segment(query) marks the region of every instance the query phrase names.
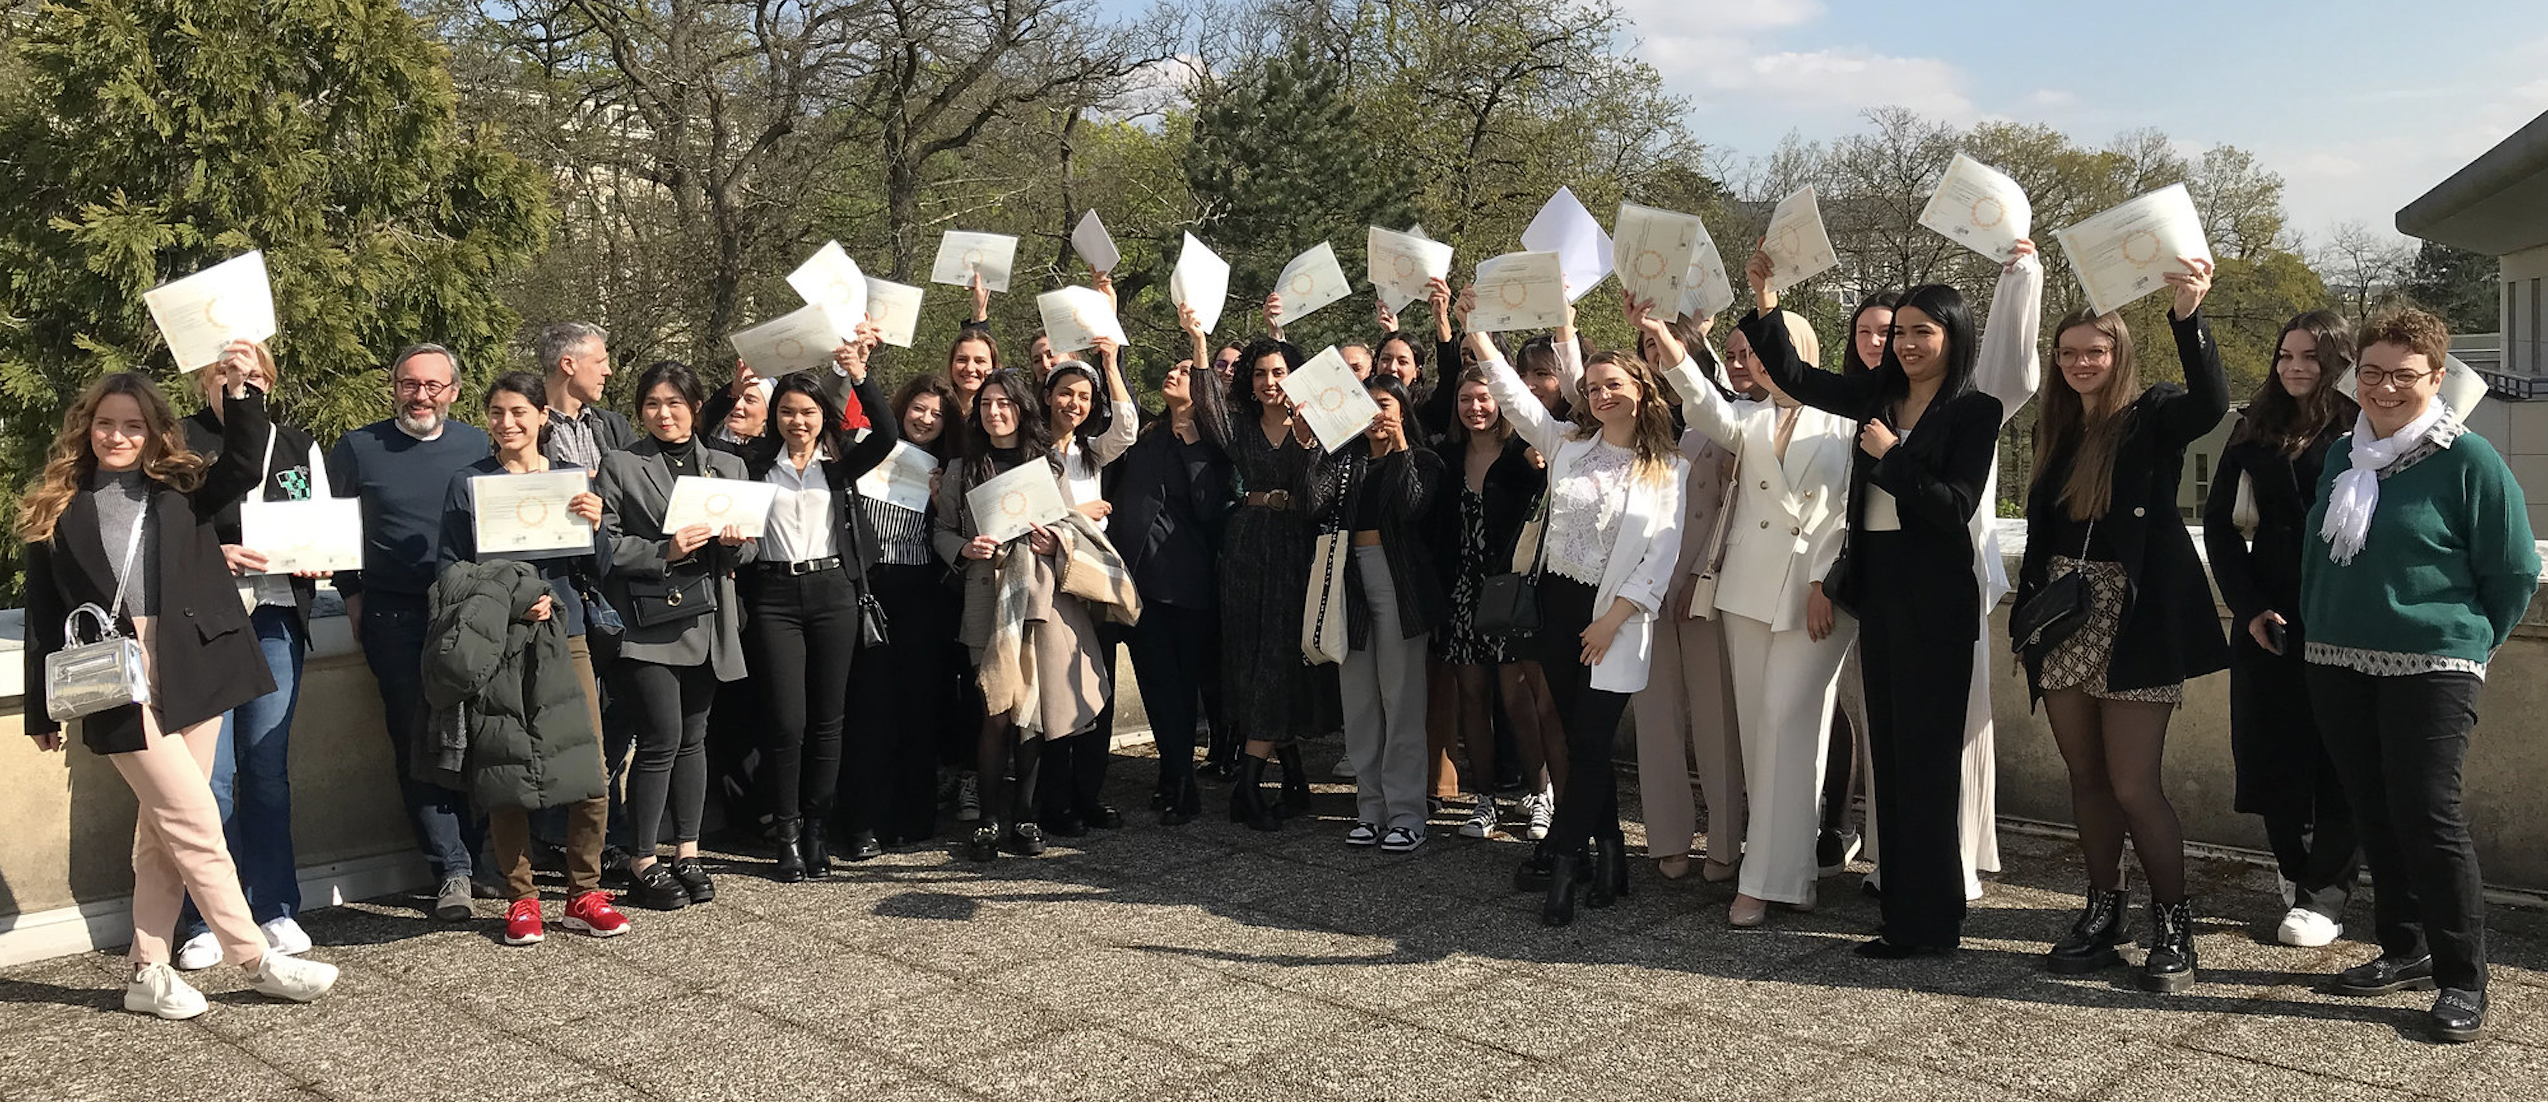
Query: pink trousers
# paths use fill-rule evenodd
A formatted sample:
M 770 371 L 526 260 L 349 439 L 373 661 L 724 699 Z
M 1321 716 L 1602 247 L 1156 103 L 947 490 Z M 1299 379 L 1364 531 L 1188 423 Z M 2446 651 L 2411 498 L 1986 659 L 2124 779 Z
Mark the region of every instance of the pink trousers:
M 144 707 L 145 745 L 138 751 L 108 755 L 139 802 L 134 842 L 131 959 L 141 963 L 167 963 L 171 955 L 169 940 L 177 924 L 183 900 L 190 893 L 230 963 L 243 964 L 261 958 L 266 949 L 262 934 L 249 912 L 227 844 L 219 811 L 209 781 L 221 723 L 218 716 L 173 733 L 163 730 L 155 707 Z M 136 617 L 135 628 L 152 682 L 157 683 L 152 639 L 156 618 Z

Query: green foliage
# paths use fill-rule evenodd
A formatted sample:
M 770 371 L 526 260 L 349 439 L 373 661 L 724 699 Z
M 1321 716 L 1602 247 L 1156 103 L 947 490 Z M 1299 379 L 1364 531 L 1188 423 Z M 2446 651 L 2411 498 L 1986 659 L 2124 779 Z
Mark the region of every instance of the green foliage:
M 278 307 L 279 409 L 325 437 L 388 411 L 379 368 L 392 349 L 421 339 L 449 344 L 482 370 L 494 364 L 516 321 L 495 290 L 537 251 L 550 221 L 545 185 L 533 169 L 457 124 L 442 51 L 393 0 L 89 0 L 43 6 L 29 32 L 8 42 L 6 67 L 17 74 L 0 103 L 0 147 L 9 150 L 13 196 L 0 210 L 0 415 L 14 426 L 6 481 L 21 484 L 68 401 L 92 379 L 117 370 L 148 370 L 183 392 L 140 297 L 147 288 L 255 247 L 265 249 Z
M 2497 331 L 2501 323 L 2500 260 L 2434 241 L 2421 242 L 2399 289 L 2407 299 L 2439 315 L 2453 333 L 2481 333 Z

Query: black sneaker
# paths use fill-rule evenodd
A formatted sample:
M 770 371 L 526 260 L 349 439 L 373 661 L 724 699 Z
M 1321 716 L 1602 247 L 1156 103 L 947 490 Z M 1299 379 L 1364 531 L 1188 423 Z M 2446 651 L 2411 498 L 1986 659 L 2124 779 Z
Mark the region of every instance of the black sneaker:
M 704 904 L 714 901 L 716 894 L 714 884 L 698 857 L 678 857 L 671 862 L 671 874 L 687 895 L 689 902 L 696 904 Z
M 690 896 L 665 862 L 659 861 L 631 875 L 631 885 L 621 897 L 621 902 L 626 905 L 661 911 L 679 910 L 691 903 Z
M 2435 987 L 2430 955 L 2407 959 L 2396 959 L 2384 955 L 2339 973 L 2334 987 L 2337 993 L 2352 996 L 2377 996 L 2411 990 L 2429 990 Z

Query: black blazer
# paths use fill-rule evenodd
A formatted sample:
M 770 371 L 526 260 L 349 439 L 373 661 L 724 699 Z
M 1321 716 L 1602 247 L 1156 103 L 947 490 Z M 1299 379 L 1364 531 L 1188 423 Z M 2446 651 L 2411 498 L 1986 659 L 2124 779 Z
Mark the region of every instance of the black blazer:
M 2349 421 L 2327 424 L 2298 456 L 2288 456 L 2268 440 L 2239 440 L 2227 446 L 2220 459 L 2204 509 L 2204 532 L 2212 573 L 2222 599 L 2234 614 L 2233 638 L 2245 635 L 2245 625 L 2267 610 L 2278 612 L 2293 626 L 2300 626 L 2299 605 L 2301 553 L 2308 544 L 2306 522 L 2331 444 L 2349 428 Z M 2243 476 L 2250 481 L 2259 522 L 2251 545 L 2237 529 L 2233 517 L 2238 484 Z
M 1976 510 L 1991 505 L 1982 498 L 1995 462 L 2003 409 L 1998 398 L 1970 389 L 1961 395 L 1935 397 L 1913 432 L 1878 461 L 1861 448 L 1854 450 L 1847 518 L 1850 546 L 1844 560 L 1862 594 L 1884 587 L 1902 591 L 1869 605 L 1904 611 L 1943 642 L 1970 642 L 1979 637 L 1982 610 L 1969 523 Z M 1891 373 L 1883 371 L 1844 376 L 1806 366 L 1792 348 L 1784 324 L 1765 324 L 1755 310 L 1738 322 L 1758 358 L 1778 387 L 1808 406 L 1863 422 L 1890 414 L 1884 386 Z M 1894 495 L 1901 526 L 1890 555 L 1880 564 L 1861 553 L 1866 487 L 1872 485 Z
M 1322 532 L 1353 527 L 1356 507 L 1365 495 L 1378 495 L 1378 530 L 1395 591 L 1402 636 L 1411 639 L 1429 632 L 1444 618 L 1448 596 L 1439 583 L 1426 520 L 1443 483 L 1444 471 L 1441 457 L 1428 448 L 1411 447 L 1374 460 L 1359 441 L 1320 458 L 1311 476 L 1310 509 Z M 1370 630 L 1361 596 L 1359 570 L 1348 565 L 1347 587 L 1356 597 L 1347 603 L 1349 644 L 1365 645 Z
M 157 572 L 140 583 L 151 587 L 155 618 L 153 703 L 164 732 L 174 732 L 218 716 L 277 689 L 221 551 L 217 517 L 260 484 L 262 449 L 268 427 L 262 395 L 252 388 L 247 398 L 226 400 L 223 445 L 197 490 L 187 493 L 153 482 L 147 508 L 157 527 Z M 47 715 L 44 660 L 66 644 L 62 624 L 67 613 L 85 602 L 107 607 L 115 595 L 114 565 L 98 529 L 98 513 L 88 493 L 74 496 L 50 540 L 26 544 L 25 730 L 31 735 L 57 732 L 61 725 Z M 138 751 L 146 747 L 140 705 L 97 712 L 81 721 L 83 743 L 100 755 Z M 130 632 L 129 618 L 118 616 L 120 628 Z
M 1216 564 L 1220 524 L 1233 505 L 1229 465 L 1222 453 L 1205 439 L 1188 446 L 1163 422 L 1143 432 L 1116 461 L 1101 470 L 1101 485 L 1112 508 L 1106 532 L 1140 588 L 1144 599 L 1207 610 L 1217 604 Z
M 1514 554 L 1516 541 L 1546 489 L 1546 472 L 1529 461 L 1529 445 L 1516 433 L 1508 435 L 1498 459 L 1489 467 L 1483 485 L 1488 574 L 1503 573 Z M 1461 536 L 1460 503 L 1465 484 L 1465 446 L 1446 438 L 1434 448 L 1443 469 L 1424 527 L 1446 606 L 1461 566 Z
M 891 417 L 871 417 L 868 434 L 823 463 L 827 479 L 833 489 L 837 547 L 845 563 L 852 564 L 852 584 L 863 586 L 866 572 L 874 566 L 881 552 L 856 488 L 856 481 L 881 463 L 892 451 L 898 439 L 898 428 Z M 784 444 L 773 427 L 758 437 L 731 448 L 743 459 L 752 480 L 764 480 L 782 457 Z M 853 392 L 866 410 L 883 408 L 871 375 L 869 381 L 858 383 Z M 704 436 L 699 438 L 704 446 L 711 439 Z M 844 440 L 847 434 L 834 434 Z
M 300 429 L 277 422 L 272 424 L 274 465 L 258 473 L 263 480 L 262 501 L 289 501 L 314 497 L 314 478 L 320 473 L 311 469 L 310 459 L 315 447 L 314 437 Z M 200 454 L 217 457 L 223 450 L 224 425 L 208 406 L 182 421 L 189 447 Z M 315 579 L 292 576 L 288 579 L 303 632 L 303 647 L 309 646 L 309 631 L 317 584 Z M 240 504 L 234 501 L 220 509 L 214 522 L 221 541 L 227 545 L 241 542 Z M 265 458 L 265 443 L 261 439 L 251 446 L 260 464 Z
M 2227 668 L 2228 651 L 2201 562 L 2176 506 L 2185 448 L 2215 428 L 2228 408 L 2227 384 L 2217 351 L 2199 310 L 2193 318 L 2171 320 L 2187 386 L 2161 383 L 2148 387 L 2122 416 L 2128 417 L 2114 462 L 2111 507 L 2095 523 L 2130 581 L 2107 671 L 2107 688 L 2120 691 L 2164 686 Z M 2064 508 L 2057 499 L 2072 461 L 2068 453 L 2047 459 L 2028 491 L 2028 537 L 2015 596 L 2019 606 L 2046 585 L 2052 556 L 2078 553 L 2060 546 L 2053 532 Z M 2040 662 L 2026 659 L 2031 689 L 2040 694 Z

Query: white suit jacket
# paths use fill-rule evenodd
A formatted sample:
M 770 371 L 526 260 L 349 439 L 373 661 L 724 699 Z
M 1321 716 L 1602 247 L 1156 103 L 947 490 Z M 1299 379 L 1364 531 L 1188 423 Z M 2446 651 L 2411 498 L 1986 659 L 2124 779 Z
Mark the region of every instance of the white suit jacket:
M 1766 623 L 1775 631 L 1803 629 L 1811 584 L 1825 578 L 1840 554 L 1846 525 L 1846 495 L 1856 431 L 1854 422 L 1808 407 L 1800 409 L 1784 460 L 1779 459 L 1773 442 L 1781 410 L 1771 402 L 1736 404 L 1697 376 L 1694 362 L 1686 357 L 1665 374 L 1684 396 L 1683 411 L 1689 426 L 1737 455 L 1738 463 L 1724 562 L 1718 581 L 1715 608 Z

